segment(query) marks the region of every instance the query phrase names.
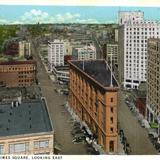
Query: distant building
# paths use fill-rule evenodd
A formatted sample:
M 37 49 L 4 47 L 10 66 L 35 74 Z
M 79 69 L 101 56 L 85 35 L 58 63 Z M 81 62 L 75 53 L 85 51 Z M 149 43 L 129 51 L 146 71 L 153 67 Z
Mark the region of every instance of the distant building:
M 1 124 L 0 135 L 0 154 L 4 155 L 21 154 L 25 155 L 44 154 L 53 154 L 54 152 L 54 132 L 47 108 L 44 100 L 37 100 L 33 102 L 25 102 L 19 103 L 18 101 L 7 104 L 0 104 L 0 120 Z
M 52 72 L 54 66 L 63 66 L 64 64 L 64 42 L 59 40 L 55 40 L 52 42 L 49 41 L 48 44 L 48 58 L 49 68 Z
M 147 72 L 147 99 L 146 103 L 147 103 L 146 117 L 149 122 L 158 122 L 160 126 L 160 39 L 149 39 L 148 44 L 148 55 Z
M 64 43 L 64 55 L 72 55 L 72 47 L 71 43 L 67 40 L 65 40 Z
M 111 63 L 111 58 L 112 60 L 112 64 L 118 66 L 118 58 L 119 48 L 117 43 L 107 43 L 106 46 L 106 59 L 108 63 Z
M 154 21 L 147 21 L 143 19 L 143 12 L 134 12 L 132 16 L 132 12 L 122 12 L 124 17 L 126 13 L 126 17 L 124 19 L 122 18 L 123 25 L 120 26 L 119 35 L 119 45 L 120 49 L 119 60 L 119 71 L 120 75 L 119 75 L 121 83 L 122 84 L 124 88 L 129 88 L 136 89 L 140 86 L 138 85 L 146 81 L 147 72 L 146 74 L 147 56 L 148 58 L 147 51 L 147 40 L 150 38 L 160 38 L 160 23 L 158 23 Z M 127 15 L 129 14 L 130 16 Z M 137 17 L 136 14 L 137 13 Z
M 118 29 L 115 29 L 115 42 L 118 42 Z
M 8 40 L 4 43 L 4 47 L 3 52 L 5 55 L 16 56 L 18 55 L 19 51 L 18 39 L 10 39 L 12 40 Z
M 22 57 L 20 56 L 26 57 L 30 57 L 31 55 L 31 47 L 30 42 L 24 41 L 19 41 L 19 56 Z
M 34 82 L 35 84 L 36 78 L 36 61 L 8 61 L 6 62 L 0 62 L 0 84 L 1 86 L 12 87 L 22 87 L 31 86 Z
M 95 46 L 91 45 L 89 45 L 79 48 L 75 48 L 73 51 L 73 59 L 78 60 L 95 60 L 96 58 L 96 50 Z
M 79 117 L 82 121 L 86 123 L 92 132 L 94 137 L 98 144 L 102 146 L 102 147 L 106 153 L 117 153 L 118 134 L 117 131 L 117 118 L 118 96 L 118 85 L 116 80 L 113 75 L 111 79 L 111 73 L 109 68 L 107 64 L 104 60 L 92 60 L 88 61 L 70 61 L 70 72 L 69 95 L 69 102 L 70 106 Z

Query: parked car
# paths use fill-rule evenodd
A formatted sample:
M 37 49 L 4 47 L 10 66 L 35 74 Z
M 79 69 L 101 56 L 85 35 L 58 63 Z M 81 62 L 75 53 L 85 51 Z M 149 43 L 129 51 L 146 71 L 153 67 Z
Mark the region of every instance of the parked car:
M 78 134 L 82 134 L 85 133 L 81 130 L 75 130 L 77 131 L 72 131 L 71 134 L 74 135 Z
M 155 143 L 155 149 L 159 151 L 160 151 L 160 143 Z

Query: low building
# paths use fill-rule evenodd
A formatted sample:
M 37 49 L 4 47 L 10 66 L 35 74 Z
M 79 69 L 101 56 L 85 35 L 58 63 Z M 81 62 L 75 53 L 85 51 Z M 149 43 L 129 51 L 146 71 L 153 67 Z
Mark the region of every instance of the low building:
M 72 55 L 65 55 L 64 58 L 64 65 L 67 65 L 68 63 L 68 61 L 72 60 Z
M 63 66 L 58 66 L 53 68 L 53 72 L 56 77 L 57 80 L 64 82 L 69 82 L 69 66 L 67 65 Z
M 54 144 L 54 133 L 50 118 L 48 113 L 46 104 L 44 100 L 35 100 L 37 101 L 29 102 L 21 102 L 23 103 L 16 102 L 2 104 L 0 104 L 0 154 L 4 155 L 9 154 L 24 154 L 28 155 L 39 154 L 53 154 L 54 152 L 53 148 Z
M 139 113 L 145 117 L 146 105 L 146 97 L 137 97 L 136 104 L 136 108 L 138 109 Z
M 88 61 L 70 61 L 70 72 L 69 95 L 69 102 L 70 106 L 75 112 L 79 117 L 80 119 L 86 123 L 92 132 L 98 144 L 102 146 L 102 147 L 106 153 L 117 153 L 118 134 L 117 131 L 117 118 L 118 96 L 118 88 L 119 90 L 118 84 L 115 78 L 111 73 L 110 69 L 107 63 L 103 60 L 92 60 Z
M 78 60 L 95 60 L 96 58 L 96 50 L 95 46 L 91 45 L 89 45 L 79 48 L 75 48 L 73 51 L 73 59 Z
M 129 101 L 130 104 L 134 104 L 132 105 L 135 106 L 138 112 L 145 117 L 146 105 L 146 83 L 142 83 L 138 86 L 140 87 L 136 90 L 133 90 L 129 92 L 128 97 L 127 96 L 126 100 Z
M 3 51 L 4 55 L 17 56 L 19 51 L 19 46 L 18 41 L 19 43 L 19 38 L 11 38 L 7 40 L 6 40 L 3 45 Z
M 29 61 L 8 61 L 0 62 L 0 84 L 1 86 L 12 87 L 23 87 L 30 86 L 35 83 L 36 79 L 36 61 L 31 60 Z

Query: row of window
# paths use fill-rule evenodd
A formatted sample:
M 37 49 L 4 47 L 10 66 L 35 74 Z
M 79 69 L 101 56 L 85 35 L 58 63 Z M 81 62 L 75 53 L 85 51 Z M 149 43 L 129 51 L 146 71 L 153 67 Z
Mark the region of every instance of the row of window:
M 33 82 L 35 80 L 31 79 L 26 79 L 22 80 L 19 80 L 19 82 Z
M 143 30 L 147 31 L 147 30 L 151 31 L 152 29 L 152 31 L 157 30 L 159 30 L 159 28 L 155 29 L 157 28 L 126 28 L 127 32 L 129 29 L 130 31 L 135 30 L 140 31 L 138 30 Z
M 24 142 L 26 143 L 19 143 L 13 144 L 9 144 L 9 154 L 20 153 L 24 152 L 28 152 L 29 150 L 29 142 Z M 44 140 L 40 141 L 35 141 L 34 144 L 34 149 L 38 149 L 47 148 L 49 147 L 49 140 Z M 0 145 L 0 154 L 4 154 L 4 145 Z
M 159 32 L 126 32 L 127 35 L 131 34 L 132 36 L 132 34 L 136 35 L 143 34 L 141 35 L 146 34 L 144 35 L 151 34 L 155 34 L 159 35 Z

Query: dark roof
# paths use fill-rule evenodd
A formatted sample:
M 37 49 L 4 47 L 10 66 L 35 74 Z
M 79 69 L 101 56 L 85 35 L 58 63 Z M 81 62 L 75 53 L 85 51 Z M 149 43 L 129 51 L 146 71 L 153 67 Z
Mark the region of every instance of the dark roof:
M 27 64 L 36 64 L 36 61 L 32 60 L 20 61 L 16 61 L 12 60 L 14 61 L 0 61 L 0 65 L 14 65 Z
M 27 134 L 36 133 L 47 132 L 52 131 L 52 126 L 49 117 L 47 109 L 44 101 L 39 100 L 35 102 L 24 102 L 17 107 L 12 107 L 11 104 L 8 104 L 0 105 L 0 136 L 10 136 Z
M 110 69 L 107 64 L 106 61 L 102 60 L 90 60 L 88 61 L 84 61 L 84 72 L 87 73 L 87 74 L 98 82 L 105 87 L 110 87 L 111 83 L 111 73 Z M 72 61 L 70 62 L 77 66 L 80 70 L 83 70 L 83 61 Z M 116 81 L 114 76 L 112 74 L 112 83 L 113 87 L 118 87 L 117 81 Z

